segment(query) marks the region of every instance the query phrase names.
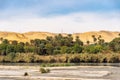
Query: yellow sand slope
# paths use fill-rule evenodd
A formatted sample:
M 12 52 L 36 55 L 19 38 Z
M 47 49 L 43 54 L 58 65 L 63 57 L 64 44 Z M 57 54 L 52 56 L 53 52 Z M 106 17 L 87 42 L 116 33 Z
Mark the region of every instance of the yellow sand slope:
M 54 36 L 58 34 L 56 33 L 42 32 L 32 32 L 22 33 L 8 32 L 0 32 L 0 37 L 2 37 L 4 39 L 13 40 L 17 40 L 18 42 L 22 41 L 20 42 L 27 42 L 28 40 L 28 42 L 32 39 L 37 39 L 35 38 L 40 39 L 44 39 L 48 36 Z M 72 34 L 73 38 L 75 39 L 76 36 L 79 36 L 82 41 L 85 42 L 88 40 L 91 42 L 93 42 L 92 35 L 95 35 L 97 38 L 100 34 L 101 35 L 103 39 L 107 42 L 108 42 L 115 38 L 116 37 L 118 37 L 118 35 L 120 32 L 116 32 L 106 31 L 97 31 L 99 32 L 95 31 L 91 31 L 91 32 L 80 33 L 76 33 Z M 62 35 L 66 35 L 68 34 L 64 34 Z

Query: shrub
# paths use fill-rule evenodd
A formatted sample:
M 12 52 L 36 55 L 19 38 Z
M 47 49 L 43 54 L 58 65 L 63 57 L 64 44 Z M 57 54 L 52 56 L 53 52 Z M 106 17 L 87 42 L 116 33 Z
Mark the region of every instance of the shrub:
M 71 56 L 68 60 L 69 63 L 79 63 L 80 61 L 80 56 L 75 54 Z
M 80 44 L 75 44 L 73 47 L 74 54 L 75 53 L 81 53 L 83 49 L 82 46 L 78 45 Z
M 103 49 L 104 48 L 100 45 L 89 45 L 91 46 L 87 46 L 85 51 L 89 53 L 98 53 L 102 51 Z
M 40 72 L 43 73 L 49 73 L 50 71 L 50 69 L 40 68 Z
M 53 54 L 60 54 L 60 50 L 55 50 L 54 49 Z
M 110 49 L 115 52 L 120 51 L 120 38 L 116 38 L 112 40 L 109 44 Z

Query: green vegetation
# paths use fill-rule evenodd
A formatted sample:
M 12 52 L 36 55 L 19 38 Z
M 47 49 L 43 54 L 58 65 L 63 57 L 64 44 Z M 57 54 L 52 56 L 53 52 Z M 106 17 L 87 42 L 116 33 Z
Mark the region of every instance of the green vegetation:
M 109 44 L 110 48 L 112 51 L 116 52 L 120 51 L 120 37 L 118 38 L 116 38 L 112 40 Z
M 1 38 L 0 51 L 0 62 L 26 62 L 28 63 L 33 62 L 50 63 L 71 63 L 88 62 L 120 62 L 120 36 L 119 36 L 111 41 L 112 42 L 106 43 L 104 39 L 103 40 L 101 35 L 100 34 L 97 38 L 95 35 L 90 36 L 93 38 L 93 42 L 87 41 L 86 44 L 83 44 L 83 43 L 77 35 L 75 40 L 74 41 L 72 35 L 70 34 L 66 36 L 61 36 L 63 35 L 59 34 L 54 37 L 49 36 L 44 39 L 38 39 L 30 40 L 30 44 L 29 42 L 24 43 L 22 42 L 13 41 L 9 41 L 6 39 Z M 56 65 L 49 65 L 52 66 L 58 66 Z
M 0 62 L 5 62 L 18 63 L 22 63 L 20 62 L 25 63 L 32 63 L 30 62 L 35 63 L 37 62 L 42 63 L 44 64 L 41 64 L 41 67 L 47 67 L 62 66 L 71 66 L 73 65 L 68 63 L 111 63 L 120 62 L 120 53 L 114 53 L 110 52 L 112 53 L 96 53 L 98 54 L 90 53 L 91 54 L 87 53 L 77 54 L 78 53 L 74 54 L 76 53 L 72 54 L 64 54 L 50 55 L 42 56 L 44 55 L 39 55 L 31 53 L 17 53 L 14 57 L 13 59 L 11 56 L 13 54 L 5 56 L 0 56 Z M 59 64 L 60 63 L 62 64 Z
M 94 53 L 94 54 L 102 52 L 104 50 L 102 45 L 90 45 L 85 47 L 85 51 L 88 53 Z
M 43 73 L 49 73 L 50 71 L 50 69 L 40 68 L 40 72 Z

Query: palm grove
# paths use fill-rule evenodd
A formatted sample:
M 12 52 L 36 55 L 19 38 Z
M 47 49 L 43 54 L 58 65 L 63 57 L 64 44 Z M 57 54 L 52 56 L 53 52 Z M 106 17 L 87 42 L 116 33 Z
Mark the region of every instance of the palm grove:
M 60 60 L 57 61 L 55 57 L 57 57 L 57 59 L 61 59 L 61 62 L 85 62 L 86 58 L 81 61 L 81 60 L 83 57 L 79 57 L 84 55 L 86 56 L 86 57 L 91 55 L 91 57 L 95 56 L 96 55 L 104 55 L 102 54 L 107 55 L 105 54 L 117 55 L 115 54 L 119 55 L 120 51 L 120 37 L 114 38 L 111 42 L 107 43 L 104 39 L 103 40 L 101 35 L 100 34 L 97 38 L 95 35 L 90 36 L 93 38 L 93 43 L 92 43 L 88 40 L 85 44 L 82 42 L 78 36 L 77 35 L 74 41 L 73 38 L 71 34 L 66 35 L 68 36 L 63 36 L 60 34 L 57 35 L 53 37 L 49 36 L 45 38 L 47 39 L 38 39 L 30 40 L 30 42 L 22 43 L 24 42 L 18 42 L 14 40 L 15 41 L 9 41 L 6 39 L 0 38 L 0 40 L 3 42 L 0 45 L 0 61 L 3 62 L 43 62 L 47 61 L 42 59 L 41 56 L 48 57 L 49 55 L 50 60 L 54 62 L 60 62 Z M 120 60 L 120 56 L 118 56 L 119 60 L 118 59 L 116 60 L 115 58 L 115 62 Z M 91 62 L 94 62 L 94 61 L 91 60 L 92 58 L 86 62 L 92 61 Z M 72 61 L 71 57 L 73 57 L 74 55 L 75 61 L 74 58 Z M 65 57 L 65 60 L 60 57 Z M 76 59 L 77 59 L 76 57 L 79 56 L 77 61 Z M 105 60 L 104 58 L 102 62 L 106 61 Z M 95 61 L 95 62 L 99 62 L 100 61 Z M 119 36 L 120 36 L 120 34 L 118 34 Z M 68 59 L 69 57 L 69 61 Z M 108 62 L 107 60 L 106 62 Z

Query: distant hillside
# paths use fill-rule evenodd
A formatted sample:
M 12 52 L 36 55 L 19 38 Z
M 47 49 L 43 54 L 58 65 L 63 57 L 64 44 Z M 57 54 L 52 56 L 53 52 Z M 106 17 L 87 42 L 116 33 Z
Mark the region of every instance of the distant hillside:
M 36 38 L 40 39 L 44 39 L 48 36 L 54 36 L 58 34 L 56 33 L 42 32 L 32 32 L 22 33 L 8 32 L 0 32 L 0 37 L 3 37 L 3 39 L 13 40 L 17 40 L 18 42 L 22 41 L 20 42 L 28 42 L 32 39 L 36 39 Z M 102 40 L 103 39 L 107 42 L 109 42 L 116 37 L 118 37 L 118 35 L 120 32 L 116 32 L 104 31 L 94 32 L 96 31 L 92 31 L 90 32 L 80 33 L 76 33 L 72 34 L 73 38 L 75 39 L 76 36 L 79 36 L 82 41 L 85 42 L 88 40 L 91 42 L 93 42 L 93 40 L 91 36 L 94 35 L 97 37 L 100 35 L 102 36 Z M 65 36 L 68 34 L 61 34 Z

